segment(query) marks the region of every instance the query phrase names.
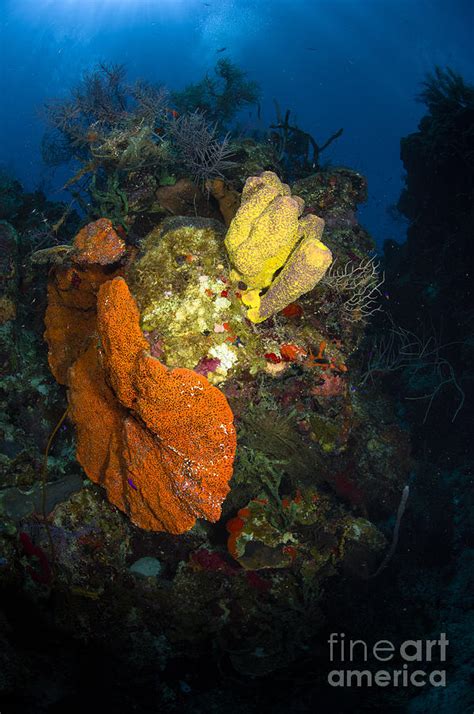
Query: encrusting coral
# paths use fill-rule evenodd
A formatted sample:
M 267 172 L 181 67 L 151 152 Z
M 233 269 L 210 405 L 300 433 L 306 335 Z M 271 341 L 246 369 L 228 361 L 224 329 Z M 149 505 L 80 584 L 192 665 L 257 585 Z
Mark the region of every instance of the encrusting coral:
M 305 202 L 297 196 L 292 196 L 289 187 L 281 182 L 275 173 L 267 171 L 256 177 L 250 177 L 244 186 L 241 205 L 230 225 L 225 242 L 230 259 L 234 267 L 233 278 L 244 282 L 249 290 L 243 294 L 243 301 L 250 309 L 246 316 L 253 322 L 261 322 L 282 309 L 315 286 L 321 280 L 332 261 L 332 253 L 320 240 L 324 227 L 324 221 L 314 215 L 301 217 Z M 260 293 L 265 287 L 269 289 L 261 299 Z M 275 274 L 280 270 L 280 274 L 274 279 Z

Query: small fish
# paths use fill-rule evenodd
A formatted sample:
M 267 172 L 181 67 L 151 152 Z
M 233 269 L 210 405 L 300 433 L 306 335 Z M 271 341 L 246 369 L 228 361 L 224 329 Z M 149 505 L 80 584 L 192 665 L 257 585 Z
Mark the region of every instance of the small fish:
M 306 50 L 309 51 L 313 51 L 311 52 L 317 51 L 317 48 L 311 47 L 307 47 Z
M 221 53 L 227 50 L 227 47 L 223 47 L 216 50 L 216 53 Z

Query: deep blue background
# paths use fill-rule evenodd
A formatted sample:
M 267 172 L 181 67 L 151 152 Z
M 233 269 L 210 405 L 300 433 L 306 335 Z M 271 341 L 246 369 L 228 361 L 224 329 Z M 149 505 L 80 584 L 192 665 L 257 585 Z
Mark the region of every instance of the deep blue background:
M 424 108 L 414 100 L 422 78 L 435 64 L 448 65 L 474 82 L 474 60 L 472 44 L 474 25 L 474 0 L 206 0 L 0 0 L 0 95 L 1 101 L 0 166 L 14 172 L 28 190 L 41 185 L 56 199 L 65 173 L 52 175 L 41 166 L 39 146 L 44 127 L 40 110 L 45 100 L 64 95 L 85 70 L 101 60 L 126 63 L 131 78 L 141 77 L 177 88 L 201 78 L 224 55 L 245 69 L 263 88 L 261 129 L 274 120 L 273 98 L 277 98 L 283 110 L 291 107 L 300 125 L 321 142 L 342 126 L 344 135 L 321 157 L 335 164 L 345 164 L 368 176 L 370 197 L 360 216 L 380 245 L 387 238 L 403 239 L 404 227 L 387 212 L 397 200 L 401 188 L 403 169 L 399 159 L 399 138 L 415 130 Z M 243 117 L 252 128 L 258 123 L 254 112 Z M 228 53 L 216 55 L 216 50 L 225 46 Z

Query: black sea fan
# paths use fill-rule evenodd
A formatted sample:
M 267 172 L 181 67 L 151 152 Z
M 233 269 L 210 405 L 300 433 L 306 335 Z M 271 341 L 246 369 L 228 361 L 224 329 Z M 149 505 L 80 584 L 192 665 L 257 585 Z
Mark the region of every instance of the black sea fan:
M 462 77 L 449 67 L 444 69 L 436 65 L 434 71 L 427 74 L 422 85 L 422 90 L 417 97 L 418 101 L 425 103 L 433 116 L 445 115 L 466 109 L 474 109 L 474 86 L 466 83 Z
M 168 134 L 172 138 L 183 164 L 195 180 L 202 183 L 209 179 L 223 176 L 223 172 L 236 164 L 228 158 L 233 155 L 229 143 L 229 134 L 220 140 L 217 134 L 217 126 L 208 124 L 205 114 L 199 111 L 183 115 L 172 122 L 169 127 Z

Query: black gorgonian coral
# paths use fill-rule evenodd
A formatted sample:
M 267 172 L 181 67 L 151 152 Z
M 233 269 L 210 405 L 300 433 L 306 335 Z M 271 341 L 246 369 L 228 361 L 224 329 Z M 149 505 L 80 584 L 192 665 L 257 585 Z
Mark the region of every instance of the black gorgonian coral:
M 196 181 L 203 183 L 209 179 L 223 176 L 223 172 L 235 164 L 229 157 L 233 155 L 227 134 L 221 141 L 218 136 L 216 125 L 212 125 L 207 122 L 205 114 L 199 111 L 180 116 L 169 125 L 168 133 L 179 155 L 180 160 Z

